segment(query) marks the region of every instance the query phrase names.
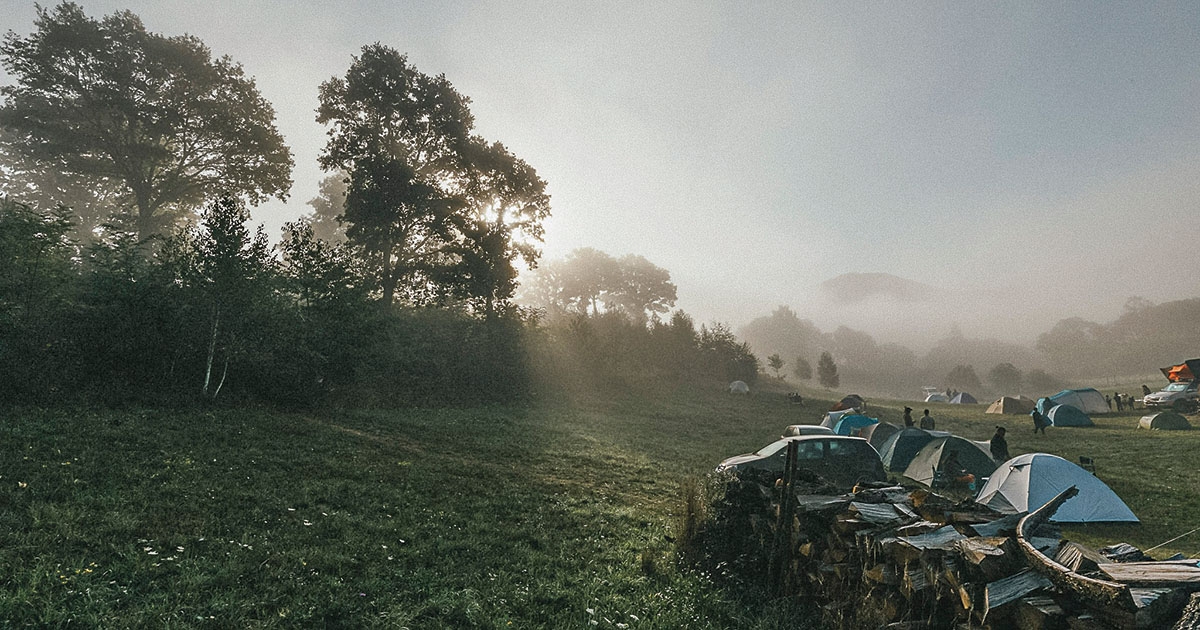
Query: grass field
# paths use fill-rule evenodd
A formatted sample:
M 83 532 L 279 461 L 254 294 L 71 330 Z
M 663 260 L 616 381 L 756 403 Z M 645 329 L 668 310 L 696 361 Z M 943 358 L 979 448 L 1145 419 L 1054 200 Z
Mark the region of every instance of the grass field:
M 722 457 L 762 447 L 788 424 L 814 420 L 824 404 L 813 399 L 797 407 L 776 392 L 743 397 L 676 392 L 659 396 L 492 408 L 293 414 L 256 410 L 86 412 L 9 410 L 0 424 L 0 626 L 53 626 L 529 628 L 534 627 L 667 628 L 769 628 L 789 626 L 805 609 L 795 603 L 770 603 L 676 565 L 670 554 L 685 480 L 703 476 Z M 1046 436 L 1033 436 L 1027 417 L 1006 417 L 1013 454 L 1041 449 L 1075 460 L 1081 453 L 1095 457 L 1099 473 L 1145 522 L 1142 526 L 1069 530 L 1069 536 L 1094 544 L 1123 540 L 1147 548 L 1190 529 L 1200 506 L 1200 479 L 1192 472 L 1200 431 L 1168 434 L 1136 430 L 1136 413 L 1097 419 L 1097 429 L 1050 429 Z M 997 421 L 980 407 L 933 405 L 939 428 L 986 440 Z M 1200 536 L 1193 535 L 1154 553 L 1200 553 Z M 897 422 L 902 403 L 872 403 L 871 414 Z

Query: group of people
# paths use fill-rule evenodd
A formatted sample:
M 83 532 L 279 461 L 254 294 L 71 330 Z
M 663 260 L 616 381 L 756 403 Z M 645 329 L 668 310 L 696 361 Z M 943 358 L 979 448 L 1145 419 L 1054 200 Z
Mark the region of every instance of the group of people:
M 1105 395 L 1105 400 L 1108 405 L 1110 411 L 1113 409 L 1113 403 L 1115 402 L 1117 411 L 1122 412 L 1127 409 L 1131 411 L 1135 409 L 1135 399 L 1132 395 L 1118 393 L 1114 392 L 1112 396 Z M 1147 387 L 1143 385 L 1143 389 L 1145 393 L 1149 393 Z
M 925 430 L 935 430 L 935 421 L 930 415 L 929 409 L 925 409 L 924 414 L 920 420 L 919 428 Z M 910 428 L 916 426 L 912 414 L 913 409 L 906 406 L 904 409 L 904 424 L 906 428 Z

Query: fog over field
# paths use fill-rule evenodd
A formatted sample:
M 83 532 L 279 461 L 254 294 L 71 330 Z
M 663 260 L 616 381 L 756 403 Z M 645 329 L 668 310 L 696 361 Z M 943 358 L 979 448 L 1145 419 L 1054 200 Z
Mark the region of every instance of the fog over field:
M 544 259 L 558 259 L 586 245 L 615 255 L 640 254 L 669 271 L 680 292 L 677 305 L 700 321 L 724 320 L 735 328 L 784 304 L 825 330 L 843 324 L 919 348 L 958 326 L 965 334 L 1028 343 L 1062 317 L 1114 320 L 1132 295 L 1160 302 L 1200 296 L 1200 275 L 1192 272 L 1200 194 L 1200 5 L 1193 3 L 1069 4 L 1012 3 L 976 4 L 717 3 L 353 2 L 83 0 L 89 16 L 130 8 L 154 33 L 198 35 L 213 51 L 242 63 L 277 112 L 277 125 L 296 158 L 289 201 L 270 200 L 252 211 L 275 239 L 283 223 L 306 213 L 323 175 L 315 161 L 326 136 L 314 119 L 319 83 L 343 73 L 363 45 L 378 41 L 399 50 L 427 74 L 442 74 L 470 99 L 479 132 L 502 141 L 548 181 L 554 215 L 546 224 Z M 847 274 L 887 273 L 930 289 L 919 296 L 898 297 L 886 291 L 842 301 L 824 283 Z M 0 0 L 0 29 L 24 36 L 33 29 L 33 2 Z

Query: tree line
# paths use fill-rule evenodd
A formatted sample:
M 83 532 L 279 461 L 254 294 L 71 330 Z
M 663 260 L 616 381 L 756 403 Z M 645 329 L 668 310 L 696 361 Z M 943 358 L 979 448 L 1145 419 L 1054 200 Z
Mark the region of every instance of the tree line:
M 549 264 L 540 284 L 565 310 L 521 308 L 515 302 L 518 263 L 536 268 L 550 199 L 536 170 L 503 146 L 475 134 L 469 101 L 445 77 L 422 74 L 402 53 L 381 44 L 363 46 L 345 74 L 320 84 L 317 118 L 329 136 L 318 161 L 329 173 L 310 215 L 287 225 L 279 245 L 249 227 L 249 206 L 270 197 L 287 198 L 293 157 L 274 125 L 274 111 L 236 61 L 214 57 L 199 38 L 153 34 L 128 10 L 93 20 L 74 2 L 37 10 L 36 30 L 25 38 L 9 32 L 0 45 L 0 61 L 16 82 L 0 90 L 0 360 L 13 370 L 0 389 L 4 401 L 232 399 L 283 403 L 416 404 L 510 400 L 538 391 L 541 376 L 601 389 L 622 382 L 753 379 L 758 360 L 721 325 L 695 327 L 684 313 L 661 322 L 676 296 L 667 272 L 639 256 L 604 259 L 599 284 L 583 290 L 568 261 Z

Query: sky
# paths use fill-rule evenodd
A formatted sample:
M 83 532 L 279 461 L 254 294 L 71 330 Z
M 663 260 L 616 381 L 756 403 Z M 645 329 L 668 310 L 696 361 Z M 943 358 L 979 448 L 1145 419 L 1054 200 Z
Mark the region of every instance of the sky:
M 276 236 L 283 223 L 306 213 L 323 175 L 316 163 L 326 132 L 315 120 L 318 84 L 345 72 L 362 45 L 379 42 L 395 48 L 426 74 L 443 74 L 471 100 L 478 132 L 530 163 L 548 183 L 554 215 L 547 223 L 543 257 L 556 260 L 583 246 L 618 256 L 636 253 L 669 270 L 680 291 L 677 305 L 701 322 L 721 321 L 737 327 L 784 304 L 826 329 L 843 322 L 914 344 L 945 335 L 952 325 L 968 335 L 1027 342 L 1065 316 L 1111 322 L 1131 295 L 1159 302 L 1200 296 L 1200 278 L 1186 252 L 1195 252 L 1200 225 L 1200 3 L 557 2 L 194 0 L 81 0 L 89 16 L 130 8 L 155 33 L 198 35 L 215 52 L 241 62 L 277 111 L 277 124 L 297 160 L 291 197 L 254 208 L 254 218 Z M 888 273 L 935 287 L 938 297 L 926 303 L 832 304 L 819 284 L 844 273 Z M 33 2 L 0 0 L 0 31 L 31 32 L 35 14 Z

